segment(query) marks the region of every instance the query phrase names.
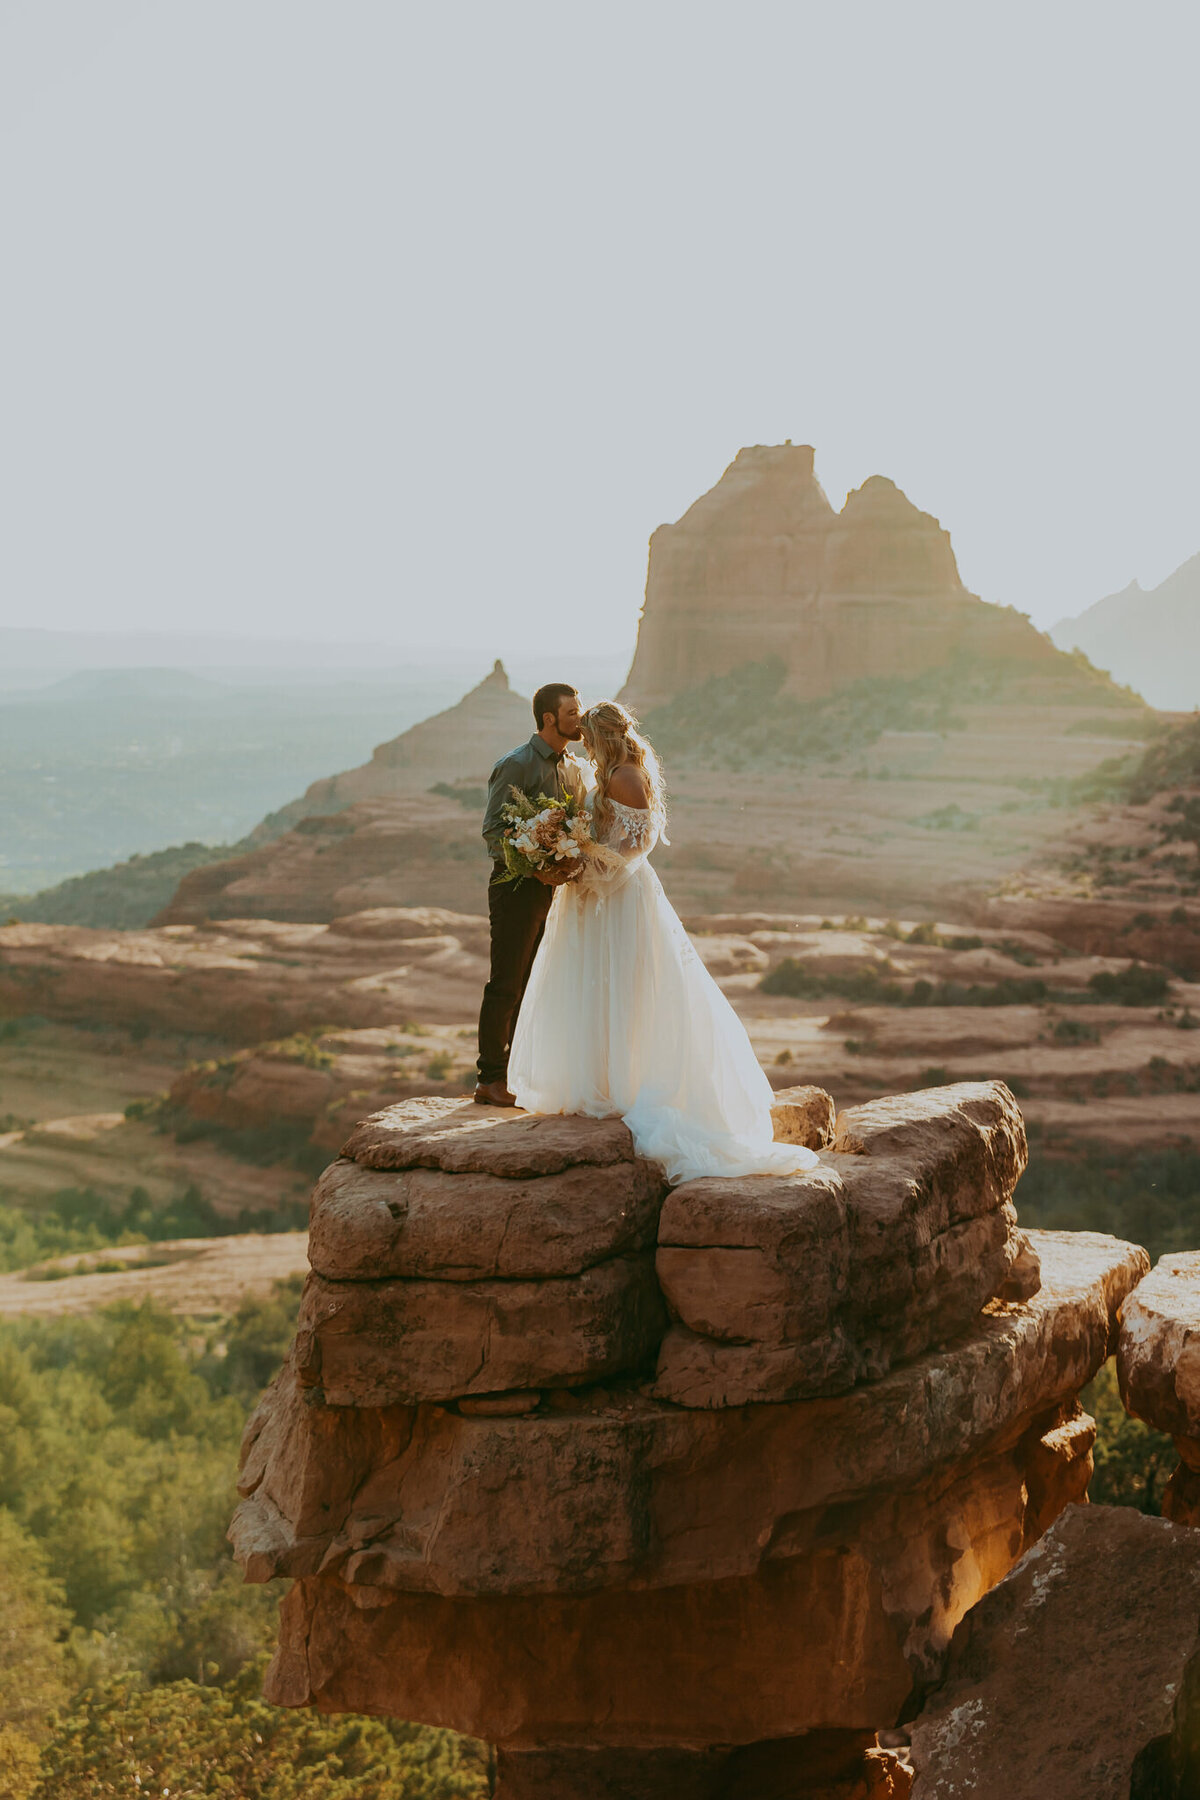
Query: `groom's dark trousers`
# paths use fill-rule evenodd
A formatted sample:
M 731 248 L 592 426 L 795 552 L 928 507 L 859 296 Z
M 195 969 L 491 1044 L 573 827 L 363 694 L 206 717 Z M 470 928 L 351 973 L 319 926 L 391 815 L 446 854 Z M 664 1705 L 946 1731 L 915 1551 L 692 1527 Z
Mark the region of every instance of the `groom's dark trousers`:
M 482 832 L 494 864 L 488 895 L 491 935 L 490 978 L 484 992 L 479 1025 L 479 1079 L 482 1084 L 505 1081 L 518 1013 L 556 888 L 533 879 L 502 883 L 496 879 L 506 871 L 502 853 L 503 809 L 515 789 L 536 803 L 542 796 L 563 797 L 570 792 L 582 803 L 584 796 L 583 778 L 577 765 L 537 734 L 499 760 L 491 772 Z
M 480 1011 L 478 1073 L 482 1084 L 506 1079 L 509 1053 L 521 1002 L 556 889 L 533 879 L 502 883 L 493 876 L 488 892 L 491 939 L 491 970 Z

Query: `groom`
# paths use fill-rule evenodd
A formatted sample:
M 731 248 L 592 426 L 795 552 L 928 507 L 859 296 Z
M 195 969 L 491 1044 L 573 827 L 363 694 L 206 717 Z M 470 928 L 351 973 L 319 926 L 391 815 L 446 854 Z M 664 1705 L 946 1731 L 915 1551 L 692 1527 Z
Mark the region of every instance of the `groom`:
M 540 687 L 532 700 L 536 730 L 528 742 L 502 757 L 491 773 L 482 832 L 494 862 L 488 896 L 491 936 L 490 978 L 485 988 L 479 1020 L 478 1082 L 473 1099 L 483 1105 L 513 1106 L 516 1101 L 506 1085 L 508 1058 L 520 1005 L 556 887 L 571 876 L 569 869 L 546 871 L 535 878 L 503 883 L 502 810 L 515 786 L 532 801 L 543 795 L 558 799 L 573 793 L 582 803 L 586 790 L 579 764 L 565 754 L 567 745 L 582 738 L 579 697 L 575 688 L 558 682 Z

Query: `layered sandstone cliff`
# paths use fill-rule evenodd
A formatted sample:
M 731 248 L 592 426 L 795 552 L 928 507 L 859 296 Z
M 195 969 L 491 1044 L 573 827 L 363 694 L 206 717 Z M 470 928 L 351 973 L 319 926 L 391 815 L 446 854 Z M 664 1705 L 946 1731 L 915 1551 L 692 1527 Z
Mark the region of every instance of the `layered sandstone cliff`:
M 210 918 L 330 919 L 339 914 L 371 907 L 445 905 L 464 911 L 485 910 L 488 862 L 479 833 L 487 778 L 498 757 L 528 738 L 534 726 L 530 702 L 512 691 L 501 662 L 458 703 L 377 747 L 368 763 L 311 784 L 305 794 L 264 819 L 236 856 L 200 867 L 184 878 L 156 925 L 200 924 Z
M 815 475 L 813 447 L 788 445 L 743 448 L 718 483 L 673 524 L 662 526 L 652 535 L 644 612 L 626 693 L 638 706 L 650 707 L 743 664 L 780 656 L 787 666 L 789 691 L 804 697 L 820 696 L 867 677 L 902 679 L 947 665 L 959 655 L 1051 668 L 1068 661 L 1022 614 L 978 600 L 963 587 L 948 534 L 934 517 L 921 511 L 887 478 L 875 475 L 849 495 L 840 514 L 833 510 Z
M 1193 1800 L 1200 1791 L 1200 1533 L 1126 1507 L 1071 1506 L 1013 1571 L 974 1608 L 955 1633 L 942 1684 L 912 1728 L 913 1800 Z
M 334 1025 L 356 1028 L 389 1026 L 407 1017 L 433 1022 L 472 1018 L 487 969 L 487 919 L 436 908 L 368 908 L 317 924 L 241 918 L 210 927 L 179 924 L 135 933 L 37 924 L 0 925 L 0 1016 L 37 1015 L 77 1023 L 100 1021 L 176 1033 L 199 1033 L 243 1045 Z
M 1128 1412 L 1172 1436 L 1181 1459 L 1162 1496 L 1163 1515 L 1187 1526 L 1200 1526 L 1200 1250 L 1164 1255 L 1137 1291 L 1123 1315 L 1118 1354 L 1118 1369 L 1122 1398 Z
M 671 1795 L 673 1800 L 761 1800 L 762 1793 L 865 1793 L 866 1749 L 937 1670 L 955 1624 L 1087 1484 L 1093 1428 L 1076 1396 L 1107 1354 L 1119 1304 L 1147 1266 L 1144 1252 L 1091 1234 L 1021 1234 L 1011 1200 L 1026 1154 L 1020 1114 L 1003 1084 L 984 1082 L 872 1103 L 841 1114 L 815 1089 L 779 1096 L 776 1132 L 821 1148 L 818 1168 L 785 1181 L 691 1181 L 668 1194 L 619 1121 L 524 1117 L 432 1099 L 389 1108 L 356 1131 L 314 1192 L 308 1284 L 289 1361 L 247 1428 L 235 1540 L 249 1579 L 294 1578 L 267 1690 L 276 1703 L 377 1712 L 450 1724 L 499 1744 L 502 1796 Z

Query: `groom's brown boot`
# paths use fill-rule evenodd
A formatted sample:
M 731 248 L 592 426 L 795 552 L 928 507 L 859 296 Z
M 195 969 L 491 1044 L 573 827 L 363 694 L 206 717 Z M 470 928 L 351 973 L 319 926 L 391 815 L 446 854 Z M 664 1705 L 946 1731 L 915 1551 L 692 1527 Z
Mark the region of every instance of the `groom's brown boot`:
M 474 1093 L 474 1100 L 476 1104 L 504 1107 L 512 1107 L 516 1105 L 515 1097 L 510 1091 L 502 1079 L 490 1082 L 479 1082 Z

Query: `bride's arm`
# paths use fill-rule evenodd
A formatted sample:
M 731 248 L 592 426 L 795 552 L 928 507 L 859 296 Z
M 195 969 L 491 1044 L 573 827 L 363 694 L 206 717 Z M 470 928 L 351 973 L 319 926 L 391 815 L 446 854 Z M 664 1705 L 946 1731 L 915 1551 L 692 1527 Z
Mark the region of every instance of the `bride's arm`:
M 608 783 L 608 798 L 619 810 L 613 819 L 607 842 L 629 860 L 643 856 L 653 847 L 656 821 L 651 805 L 651 793 L 643 771 L 635 765 L 627 764 L 614 769 Z
M 622 811 L 611 822 L 604 843 L 595 847 L 586 860 L 580 885 L 586 891 L 603 894 L 620 885 L 644 859 L 654 840 L 654 816 L 649 804 L 651 794 L 640 769 L 627 764 L 614 771 L 608 783 L 607 796 Z

